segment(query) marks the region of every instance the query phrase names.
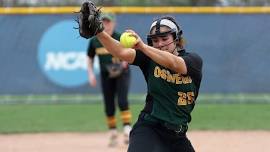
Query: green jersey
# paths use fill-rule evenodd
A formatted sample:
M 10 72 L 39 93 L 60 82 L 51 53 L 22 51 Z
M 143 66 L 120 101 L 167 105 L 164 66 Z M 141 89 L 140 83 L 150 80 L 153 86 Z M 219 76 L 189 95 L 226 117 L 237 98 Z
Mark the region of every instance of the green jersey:
M 101 73 L 103 73 L 107 74 L 107 65 L 116 64 L 120 64 L 120 59 L 112 56 L 106 49 L 99 41 L 96 37 L 92 37 L 94 38 L 90 39 L 89 45 L 87 51 L 87 53 L 90 58 L 95 58 L 93 57 L 97 54 L 99 58 L 100 67 L 101 71 Z M 113 38 L 119 41 L 120 39 L 121 34 L 117 32 L 113 32 L 112 37 Z
M 140 51 L 137 50 L 135 59 L 133 65 L 139 66 L 143 73 L 146 81 L 148 90 L 146 100 L 146 105 L 143 111 L 150 114 L 152 116 L 166 122 L 177 125 L 187 125 L 191 120 L 191 113 L 195 105 L 195 101 L 198 95 L 202 74 L 202 60 L 197 54 L 193 53 L 188 53 L 183 50 L 179 51 L 179 55 L 183 58 L 186 64 L 187 68 L 187 75 L 183 75 L 176 73 L 171 70 L 160 65 L 156 63 Z

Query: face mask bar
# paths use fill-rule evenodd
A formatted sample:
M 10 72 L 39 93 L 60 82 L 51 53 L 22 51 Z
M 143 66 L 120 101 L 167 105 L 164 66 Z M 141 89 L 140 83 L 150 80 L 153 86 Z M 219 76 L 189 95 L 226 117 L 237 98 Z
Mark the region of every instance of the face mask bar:
M 147 42 L 149 46 L 153 46 L 152 42 L 152 38 L 160 37 L 164 37 L 169 34 L 173 34 L 174 40 L 174 41 L 178 40 L 178 36 L 176 34 L 176 30 L 175 29 L 171 29 L 171 30 L 166 32 L 160 33 L 151 34 L 147 35 Z
M 159 37 L 163 37 L 169 34 L 173 34 L 174 40 L 174 42 L 180 39 L 182 34 L 182 30 L 179 29 L 178 25 L 177 25 L 173 22 L 167 19 L 160 19 L 156 21 L 151 25 L 150 33 L 154 26 L 155 28 L 156 26 L 155 32 L 156 33 L 147 35 L 147 42 L 149 46 L 153 46 L 152 42 L 152 38 Z M 166 26 L 170 28 L 170 30 L 166 32 L 161 33 L 160 31 L 160 27 L 162 26 Z

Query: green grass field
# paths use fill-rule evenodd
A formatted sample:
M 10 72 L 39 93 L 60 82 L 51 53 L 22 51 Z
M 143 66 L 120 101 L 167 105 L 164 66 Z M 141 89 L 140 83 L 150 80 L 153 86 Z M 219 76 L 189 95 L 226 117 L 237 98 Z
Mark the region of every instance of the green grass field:
M 105 118 L 102 104 L 51 104 L 47 105 L 37 104 L 24 104 L 20 105 L 17 104 L 13 105 L 0 105 L 0 133 L 22 133 L 45 132 L 88 132 L 105 131 L 107 128 L 105 124 Z M 270 104 L 252 104 L 197 104 L 192 114 L 193 118 L 190 128 L 192 130 L 270 130 Z M 131 107 L 133 115 L 133 122 L 135 122 L 139 113 L 143 106 L 143 104 L 132 104 Z M 121 126 L 120 122 L 118 126 Z

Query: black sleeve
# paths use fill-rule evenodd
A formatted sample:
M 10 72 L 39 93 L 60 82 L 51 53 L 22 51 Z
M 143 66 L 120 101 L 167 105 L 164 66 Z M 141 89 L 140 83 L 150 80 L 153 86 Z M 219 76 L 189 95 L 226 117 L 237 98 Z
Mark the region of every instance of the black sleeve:
M 139 50 L 136 50 L 136 55 L 134 60 L 133 63 L 130 64 L 135 65 L 141 67 L 146 66 L 149 62 L 150 58 L 143 53 Z
M 183 58 L 187 67 L 187 75 L 191 76 L 192 80 L 193 79 L 196 86 L 195 101 L 198 95 L 201 81 L 202 77 L 202 70 L 203 62 L 200 56 L 194 53 L 190 53 L 186 56 L 181 57 Z
M 195 77 L 200 76 L 202 72 L 202 67 L 203 63 L 201 57 L 195 53 L 190 53 L 187 55 L 182 57 L 184 60 L 187 67 L 187 75 L 189 75 Z
M 89 42 L 87 50 L 87 54 L 89 56 L 87 57 L 94 58 L 95 54 L 96 54 L 95 50 L 96 50 L 94 43 L 94 41 L 92 38 Z
M 136 50 L 136 55 L 133 63 L 131 63 L 131 65 L 135 65 L 140 67 L 140 68 L 143 73 L 144 77 L 147 83 L 148 77 L 148 71 L 147 73 L 148 66 L 150 62 L 150 58 L 143 53 L 139 50 Z
M 196 86 L 196 92 L 195 99 L 197 98 L 199 91 L 201 81 L 202 77 L 202 70 L 203 62 L 200 56 L 195 53 L 189 53 L 185 56 L 182 56 L 183 60 L 184 59 L 187 69 L 187 75 L 191 76 L 191 77 L 193 80 Z

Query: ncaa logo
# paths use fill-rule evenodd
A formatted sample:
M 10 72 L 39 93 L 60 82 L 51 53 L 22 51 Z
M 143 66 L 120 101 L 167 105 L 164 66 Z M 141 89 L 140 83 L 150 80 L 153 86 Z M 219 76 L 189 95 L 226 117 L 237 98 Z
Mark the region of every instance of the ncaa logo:
M 62 21 L 55 24 L 48 29 L 43 35 L 39 44 L 38 51 L 38 61 L 41 68 L 43 72 L 47 77 L 50 80 L 56 84 L 65 87 L 75 87 L 86 84 L 88 82 L 87 69 L 87 55 L 86 51 L 88 46 L 89 41 L 80 37 L 79 36 L 78 30 L 72 28 L 77 26 L 73 20 L 65 20 L 67 21 Z M 99 71 L 98 62 L 95 58 L 94 69 L 96 75 Z

